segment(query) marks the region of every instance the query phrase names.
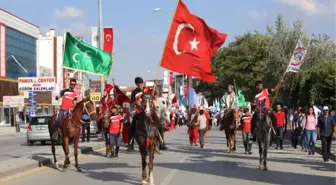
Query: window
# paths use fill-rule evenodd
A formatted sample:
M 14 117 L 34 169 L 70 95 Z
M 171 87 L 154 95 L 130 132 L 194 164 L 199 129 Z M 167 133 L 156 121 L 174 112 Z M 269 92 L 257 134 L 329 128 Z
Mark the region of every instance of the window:
M 36 72 L 36 39 L 30 36 L 9 27 L 6 27 L 6 57 L 7 55 L 6 68 L 7 78 L 14 79 L 18 79 L 18 77 L 26 77 L 27 75 L 23 69 L 19 66 L 15 60 L 11 57 L 9 56 L 13 55 L 20 64 L 29 72 Z

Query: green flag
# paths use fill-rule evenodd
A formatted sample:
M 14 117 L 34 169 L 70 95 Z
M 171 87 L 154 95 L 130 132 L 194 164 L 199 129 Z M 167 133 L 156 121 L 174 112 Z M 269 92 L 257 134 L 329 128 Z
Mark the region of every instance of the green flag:
M 242 89 L 238 88 L 238 97 L 239 107 L 246 107 L 247 106 L 244 95 L 243 96 Z
M 94 74 L 103 75 L 109 75 L 112 63 L 113 58 L 111 53 L 106 52 L 89 45 L 81 41 L 73 36 L 67 32 L 66 35 L 66 39 L 65 43 L 63 63 L 63 67 Z

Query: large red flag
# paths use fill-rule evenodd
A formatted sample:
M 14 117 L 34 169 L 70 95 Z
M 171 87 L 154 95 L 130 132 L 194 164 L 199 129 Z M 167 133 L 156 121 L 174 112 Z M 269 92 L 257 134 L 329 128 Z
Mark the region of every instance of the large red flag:
M 127 102 L 128 103 L 130 102 L 130 98 L 124 94 L 125 93 L 121 91 L 117 85 L 114 85 L 114 92 L 116 105 L 117 103 L 119 106 L 123 106 L 123 103 Z
M 111 53 L 112 53 L 113 49 L 113 28 L 104 28 L 104 51 Z
M 211 59 L 220 46 L 225 42 L 227 35 L 209 27 L 204 20 L 190 13 L 186 5 L 180 0 L 179 0 L 166 43 L 161 62 L 161 66 L 176 72 L 192 76 L 204 81 L 211 82 L 216 82 L 216 77 L 212 74 L 211 63 Z

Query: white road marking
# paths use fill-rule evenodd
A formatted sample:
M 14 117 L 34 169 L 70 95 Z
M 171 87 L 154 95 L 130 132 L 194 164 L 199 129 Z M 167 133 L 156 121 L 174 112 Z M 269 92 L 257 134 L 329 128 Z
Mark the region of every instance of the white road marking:
M 170 171 L 166 177 L 162 182 L 160 185 L 166 185 L 170 184 L 170 182 L 176 174 L 178 171 L 177 169 L 174 169 Z M 181 159 L 177 162 L 180 163 L 182 163 L 180 164 L 184 163 L 184 161 L 189 157 L 185 157 Z

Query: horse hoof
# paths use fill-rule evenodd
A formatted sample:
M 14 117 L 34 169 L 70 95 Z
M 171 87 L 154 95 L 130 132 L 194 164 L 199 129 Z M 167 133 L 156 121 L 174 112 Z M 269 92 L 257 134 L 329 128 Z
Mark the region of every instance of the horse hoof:
M 146 180 L 142 180 L 142 183 L 143 185 L 148 183 L 147 182 Z
M 54 167 L 57 171 L 59 168 L 58 164 L 56 163 L 55 162 Z
M 268 171 L 268 170 L 267 166 L 264 166 L 263 169 L 263 171 Z
M 261 165 L 259 165 L 259 169 L 262 170 L 263 168 L 263 166 Z

